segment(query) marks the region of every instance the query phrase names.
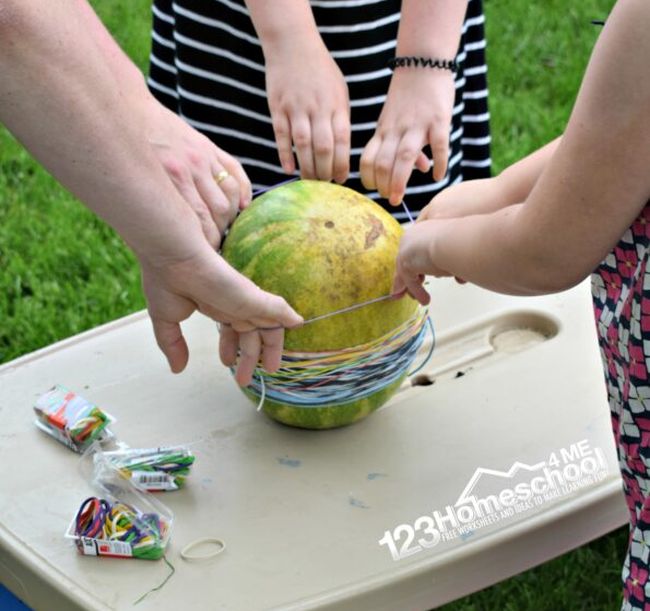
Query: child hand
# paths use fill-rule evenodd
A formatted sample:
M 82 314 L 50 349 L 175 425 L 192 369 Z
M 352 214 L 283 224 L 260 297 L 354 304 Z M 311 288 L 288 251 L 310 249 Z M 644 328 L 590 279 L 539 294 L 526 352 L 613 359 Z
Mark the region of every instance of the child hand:
M 423 208 L 418 217 L 418 221 L 464 217 L 479 214 L 487 214 L 517 202 L 510 199 L 508 193 L 500 183 L 501 178 L 499 176 L 491 178 L 470 180 L 449 186 L 436 195 L 427 206 Z
M 432 246 L 439 228 L 444 225 L 444 221 L 424 221 L 407 227 L 401 239 L 396 262 L 396 271 L 393 286 L 393 294 L 398 295 L 406 292 L 423 305 L 427 305 L 430 300 L 430 296 L 423 286 L 425 274 L 439 277 L 452 276 L 447 271 L 437 266 L 432 257 Z
M 321 40 L 292 40 L 276 48 L 266 56 L 266 79 L 269 105 L 281 164 L 286 174 L 292 174 L 296 168 L 292 145 L 294 145 L 302 178 L 328 181 L 333 179 L 339 183 L 345 182 L 349 173 L 350 141 L 350 124 L 348 90 L 343 75 Z
M 422 149 L 426 144 L 430 145 L 433 157 L 433 180 L 442 180 L 447 172 L 449 141 L 449 135 L 455 90 L 453 74 L 446 71 L 413 69 L 396 72 L 392 78 L 387 98 L 381 113 L 375 133 L 364 149 L 360 163 L 361 180 L 366 188 L 375 189 L 393 205 L 397 205 L 402 201 L 406 187 L 414 166 L 424 172 L 432 166 Z

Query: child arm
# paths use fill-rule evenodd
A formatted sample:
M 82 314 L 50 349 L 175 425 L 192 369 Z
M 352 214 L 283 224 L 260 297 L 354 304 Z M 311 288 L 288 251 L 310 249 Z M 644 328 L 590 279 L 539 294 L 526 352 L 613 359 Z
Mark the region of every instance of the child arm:
M 431 165 L 421 149 L 430 144 L 434 163 L 432 172 L 434 180 L 443 180 L 447 170 L 449 149 L 449 132 L 452 116 L 455 91 L 454 73 L 446 69 L 418 66 L 404 66 L 395 68 L 375 132 L 364 149 L 360 162 L 360 173 L 364 186 L 369 189 L 375 189 L 393 205 L 398 205 L 403 197 L 407 182 L 415 165 L 422 171 L 427 171 Z M 397 40 L 396 55 L 443 60 L 454 60 L 458 51 L 464 17 L 467 9 L 467 0 L 403 0 Z
M 560 138 L 559 137 L 510 166 L 495 177 L 461 182 L 443 190 L 422 210 L 418 218 L 419 222 L 426 220 L 460 217 L 493 212 L 510 205 L 523 202 L 527 197 L 559 144 Z
M 0 120 L 53 176 L 121 235 L 138 257 L 142 269 L 143 285 L 156 338 L 173 371 L 182 371 L 188 359 L 188 349 L 180 324 L 197 309 L 218 321 L 230 323 L 232 331 L 222 342 L 221 355 L 231 365 L 238 344 L 247 357 L 239 363 L 238 382 L 247 383 L 251 361 L 256 363 L 261 351 L 263 362 L 275 368 L 282 350 L 282 329 L 257 333 L 256 327 L 292 326 L 302 320 L 282 298 L 266 293 L 227 264 L 208 241 L 199 218 L 174 187 L 147 142 L 138 109 L 120 87 L 75 0 L 0 0 Z
M 292 174 L 296 168 L 292 146 L 294 146 L 302 178 L 328 180 L 333 179 L 340 183 L 347 179 L 349 171 L 350 143 L 350 117 L 348 91 L 343 75 L 325 45 L 318 31 L 308 0 L 246 0 L 253 24 L 261 42 L 265 63 L 267 97 L 281 165 L 286 174 Z
M 644 0 L 619 0 L 609 18 L 591 59 L 564 137 L 523 204 L 510 206 L 490 213 L 450 219 L 423 221 L 407 231 L 398 258 L 396 288 L 416 291 L 420 274 L 453 275 L 499 292 L 523 295 L 543 294 L 567 289 L 586 277 L 615 245 L 646 204 L 650 196 L 650 124 L 647 120 L 647 110 L 650 106 L 650 80 L 638 78 L 647 71 L 647 61 L 650 56 L 650 5 Z

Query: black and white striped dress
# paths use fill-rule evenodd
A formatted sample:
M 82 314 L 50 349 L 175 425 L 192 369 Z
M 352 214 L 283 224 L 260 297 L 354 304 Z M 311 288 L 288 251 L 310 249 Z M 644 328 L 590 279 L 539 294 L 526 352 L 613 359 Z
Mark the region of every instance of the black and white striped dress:
M 264 61 L 261 47 L 243 0 L 154 0 L 149 87 L 158 99 L 242 163 L 256 189 L 273 185 L 287 179 L 280 166 L 265 91 Z M 366 193 L 359 179 L 359 159 L 364 147 L 372 136 L 387 92 L 391 74 L 386 63 L 395 53 L 397 31 L 400 15 L 400 0 L 311 0 L 312 9 L 322 37 L 345 77 L 349 89 L 352 129 L 351 173 L 347 186 Z M 490 175 L 490 142 L 482 0 L 469 0 L 457 61 L 460 67 L 456 77 L 456 97 L 450 136 L 449 174 L 439 183 L 432 183 L 431 174 L 414 171 L 408 184 L 405 201 L 414 214 L 430 201 L 436 192 L 449 184 Z M 398 220 L 404 220 L 405 211 L 387 206 Z M 376 192 L 367 194 L 384 204 Z

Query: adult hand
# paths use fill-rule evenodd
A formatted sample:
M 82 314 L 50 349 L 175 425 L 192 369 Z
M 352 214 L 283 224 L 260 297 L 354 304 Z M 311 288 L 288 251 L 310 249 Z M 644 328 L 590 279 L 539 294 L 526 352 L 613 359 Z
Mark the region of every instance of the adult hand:
M 269 104 L 280 162 L 286 174 L 292 174 L 296 168 L 292 145 L 294 144 L 302 179 L 334 180 L 340 184 L 346 181 L 349 171 L 350 143 L 350 123 L 348 89 L 341 71 L 319 38 L 293 35 L 274 47 L 273 52 L 266 53 L 266 84 Z
M 147 130 L 149 142 L 159 160 L 180 194 L 192 208 L 199 219 L 205 236 L 213 247 L 217 248 L 223 235 L 240 210 L 245 208 L 251 201 L 252 193 L 251 183 L 239 162 L 189 125 L 177 115 L 159 104 L 153 99 L 148 113 Z
M 167 358 L 171 369 L 175 373 L 181 372 L 187 364 L 189 352 L 180 324 L 196 310 L 221 323 L 220 354 L 222 362 L 227 366 L 235 366 L 239 346 L 240 354 L 235 379 L 242 387 L 249 384 L 260 357 L 264 368 L 271 373 L 279 367 L 283 345 L 284 329 L 299 326 L 304 320 L 280 297 L 263 291 L 251 281 L 234 270 L 214 251 L 206 247 L 184 260 L 157 264 L 141 260 L 143 285 L 157 343 Z
M 421 149 L 428 144 L 431 148 L 433 159 L 433 180 L 441 180 L 447 172 L 450 127 L 455 93 L 454 74 L 446 70 L 413 67 L 397 69 L 392 78 L 387 98 L 382 110 L 375 133 L 364 149 L 360 163 L 360 176 L 365 188 L 375 189 L 393 205 L 398 205 L 402 201 L 407 183 L 414 166 L 423 172 L 429 170 L 430 162 Z

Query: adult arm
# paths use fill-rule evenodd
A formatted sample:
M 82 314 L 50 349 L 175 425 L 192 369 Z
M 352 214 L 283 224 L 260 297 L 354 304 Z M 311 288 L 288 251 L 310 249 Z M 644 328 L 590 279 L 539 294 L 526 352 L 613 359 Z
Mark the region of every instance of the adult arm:
M 75 9 L 83 19 L 88 32 L 93 38 L 124 96 L 128 98 L 134 108 L 140 108 L 146 138 L 180 193 L 190 204 L 200 218 L 207 236 L 212 240 L 218 232 L 222 234 L 240 209 L 246 208 L 251 199 L 251 184 L 240 163 L 156 100 L 146 86 L 143 74 L 118 45 L 86 0 L 76 0 Z M 217 185 L 215 177 L 225 170 L 230 175 Z
M 397 289 L 405 287 L 425 300 L 419 288 L 419 274 L 454 275 L 498 292 L 522 295 L 542 294 L 567 289 L 584 279 L 612 249 L 646 204 L 650 196 L 650 124 L 647 120 L 647 110 L 650 105 L 650 81 L 637 77 L 644 73 L 650 53 L 650 41 L 646 35 L 650 24 L 650 5 L 644 0 L 619 0 L 610 15 L 592 56 L 573 111 L 563 138 L 524 202 L 491 213 L 450 219 L 424 221 L 408 231 L 398 257 Z
M 260 346 L 250 340 L 252 328 L 300 324 L 301 318 L 280 298 L 264 292 L 227 265 L 206 239 L 196 213 L 178 193 L 146 139 L 145 119 L 113 74 L 100 45 L 86 27 L 86 21 L 75 0 L 61 0 L 55 3 L 38 0 L 0 0 L 0 119 L 52 175 L 121 234 L 140 260 L 146 296 L 156 338 L 173 371 L 183 370 L 189 353 L 179 323 L 197 309 L 217 320 L 231 324 L 234 331 L 248 333 L 242 341 L 243 361 L 257 360 L 252 351 Z M 269 368 L 277 366 L 282 344 L 282 330 L 263 332 L 263 363 Z M 232 359 L 233 346 L 221 350 Z

